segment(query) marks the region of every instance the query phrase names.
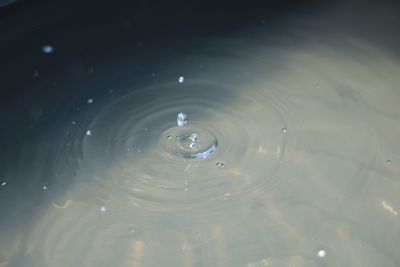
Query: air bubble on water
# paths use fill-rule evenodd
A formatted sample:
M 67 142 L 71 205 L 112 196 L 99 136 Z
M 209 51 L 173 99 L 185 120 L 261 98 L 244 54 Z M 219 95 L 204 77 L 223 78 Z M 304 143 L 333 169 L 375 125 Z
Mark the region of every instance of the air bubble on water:
M 190 148 L 195 149 L 196 147 L 196 143 L 195 142 L 191 142 L 189 145 Z
M 181 112 L 177 114 L 177 125 L 179 126 L 183 126 L 187 124 L 188 122 L 187 115 L 185 113 Z
M 46 45 L 42 47 L 42 52 L 46 54 L 50 54 L 54 52 L 54 47 L 49 45 Z
M 287 128 L 282 128 L 282 132 L 285 133 L 287 133 Z
M 91 98 L 89 98 L 87 101 L 88 104 L 91 104 L 95 101 Z
M 107 210 L 105 206 L 103 206 L 100 208 L 100 212 L 104 214 Z
M 42 188 L 44 190 L 48 190 L 48 188 L 45 184 Z
M 87 136 L 91 136 L 91 130 L 88 130 L 86 133 Z
M 219 162 L 215 164 L 217 165 L 215 166 L 219 167 L 223 167 L 226 165 L 222 162 Z
M 180 82 L 178 83 L 183 83 L 184 81 L 184 77 L 182 76 L 180 76 L 178 80 Z
M 198 139 L 198 134 L 197 133 L 193 133 L 188 137 L 192 142 L 196 142 Z
M 393 162 L 391 160 L 387 160 L 386 163 L 388 165 L 389 165 Z
M 317 254 L 318 254 L 318 257 L 323 258 L 326 256 L 326 251 L 322 249 L 323 250 L 319 250 Z
M 3 179 L 0 183 L 1 186 L 6 186 L 7 184 L 8 183 L 4 180 Z

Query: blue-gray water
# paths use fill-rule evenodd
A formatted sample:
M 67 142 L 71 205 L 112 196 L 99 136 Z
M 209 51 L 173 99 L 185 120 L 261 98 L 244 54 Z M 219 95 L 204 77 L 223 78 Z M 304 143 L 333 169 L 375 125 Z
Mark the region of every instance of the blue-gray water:
M 243 267 L 276 266 L 400 266 L 397 244 L 400 240 L 399 214 L 400 132 L 400 67 L 395 31 L 399 16 L 388 7 L 383 6 L 367 14 L 381 14 L 375 26 L 364 18 L 352 19 L 354 5 L 339 5 L 313 14 L 293 15 L 277 20 L 271 26 L 262 19 L 257 25 L 243 27 L 226 35 L 163 39 L 158 42 L 129 40 L 118 48 L 90 53 L 61 60 L 63 53 L 73 53 L 57 41 L 42 41 L 37 47 L 37 66 L 14 83 L 25 86 L 21 92 L 9 92 L 1 108 L 0 233 L 0 267 L 148 266 L 228 266 Z M 177 116 L 181 111 L 187 115 L 187 124 L 177 125 Z M 198 141 L 196 148 L 186 146 L 191 139 Z M 120 25 L 120 31 L 131 31 L 125 22 Z M 3 73 L 3 86 L 12 86 Z

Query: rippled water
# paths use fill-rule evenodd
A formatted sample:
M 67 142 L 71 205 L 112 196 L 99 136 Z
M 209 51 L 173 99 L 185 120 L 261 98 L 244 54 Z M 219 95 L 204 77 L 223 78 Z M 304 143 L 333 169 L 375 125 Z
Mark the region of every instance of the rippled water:
M 121 65 L 123 81 L 110 79 L 94 72 L 99 88 L 83 89 L 61 100 L 57 108 L 46 113 L 40 103 L 30 105 L 27 121 L 15 121 L 9 114 L 20 116 L 17 104 L 11 104 L 1 115 L 2 125 L 11 127 L 2 135 L 15 143 L 4 145 L 2 160 L 5 164 L 0 179 L 1 223 L 0 266 L 175 266 L 398 266 L 400 262 L 397 246 L 400 236 L 398 211 L 400 207 L 399 152 L 400 98 L 399 85 L 400 69 L 398 58 L 388 51 L 358 40 L 341 36 L 344 40 L 341 44 L 333 41 L 304 42 L 295 45 L 283 39 L 254 38 L 250 41 L 245 38 L 203 41 L 203 47 L 168 62 L 160 62 L 154 74 Z

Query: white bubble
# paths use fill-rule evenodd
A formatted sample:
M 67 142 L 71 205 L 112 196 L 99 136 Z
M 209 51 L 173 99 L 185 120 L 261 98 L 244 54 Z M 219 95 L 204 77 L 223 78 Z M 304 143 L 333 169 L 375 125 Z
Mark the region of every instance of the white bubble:
M 54 52 L 54 47 L 53 47 L 49 45 L 46 45 L 42 47 L 42 52 L 46 54 L 49 54 Z
M 287 128 L 282 128 L 282 132 L 285 133 L 287 133 Z
M 388 165 L 389 165 L 393 162 L 391 160 L 387 160 L 386 163 Z
M 183 83 L 184 81 L 184 77 L 182 76 L 180 76 L 178 80 L 180 82 L 178 83 Z
M 75 125 L 77 123 L 74 121 L 72 121 L 72 125 Z
M 198 134 L 196 133 L 192 133 L 189 137 L 189 138 L 192 142 L 196 142 L 198 139 Z
M 1 186 L 6 186 L 7 184 L 8 183 L 4 180 L 3 179 L 0 183 Z
M 100 209 L 101 214 L 102 213 L 105 213 L 107 210 L 105 206 L 102 206 Z
M 319 250 L 318 253 L 318 257 L 323 258 L 326 256 L 326 251 L 324 250 Z
M 87 136 L 91 136 L 91 130 L 88 130 L 86 133 Z
M 91 98 L 89 98 L 87 101 L 88 104 L 91 104 L 95 101 Z
M 42 188 L 44 190 L 48 190 L 48 188 L 45 184 Z

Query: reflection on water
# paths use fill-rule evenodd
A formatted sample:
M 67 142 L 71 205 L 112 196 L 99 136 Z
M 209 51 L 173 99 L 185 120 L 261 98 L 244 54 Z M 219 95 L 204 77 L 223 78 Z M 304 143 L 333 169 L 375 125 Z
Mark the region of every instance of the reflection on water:
M 399 155 L 400 96 L 398 88 L 400 67 L 396 57 L 363 41 L 347 39 L 340 45 L 322 41 L 300 46 L 283 43 L 279 46 L 271 44 L 269 38 L 254 37 L 254 43 L 219 41 L 210 46 L 206 43 L 202 51 L 185 55 L 184 59 L 161 67 L 161 71 L 143 80 L 143 71 L 130 73 L 138 79 L 120 86 L 115 84 L 88 97 L 85 92 L 79 92 L 50 114 L 44 114 L 39 105 L 35 106 L 30 118 L 37 132 L 25 142 L 12 145 L 20 152 L 1 177 L 0 196 L 2 214 L 0 252 L 0 266 L 177 266 L 398 266 L 400 262 L 397 246 L 400 234 L 398 211 L 400 207 Z M 184 76 L 171 75 L 171 69 L 179 70 Z M 100 85 L 107 78 L 97 75 Z M 10 125 L 22 126 L 14 121 Z

